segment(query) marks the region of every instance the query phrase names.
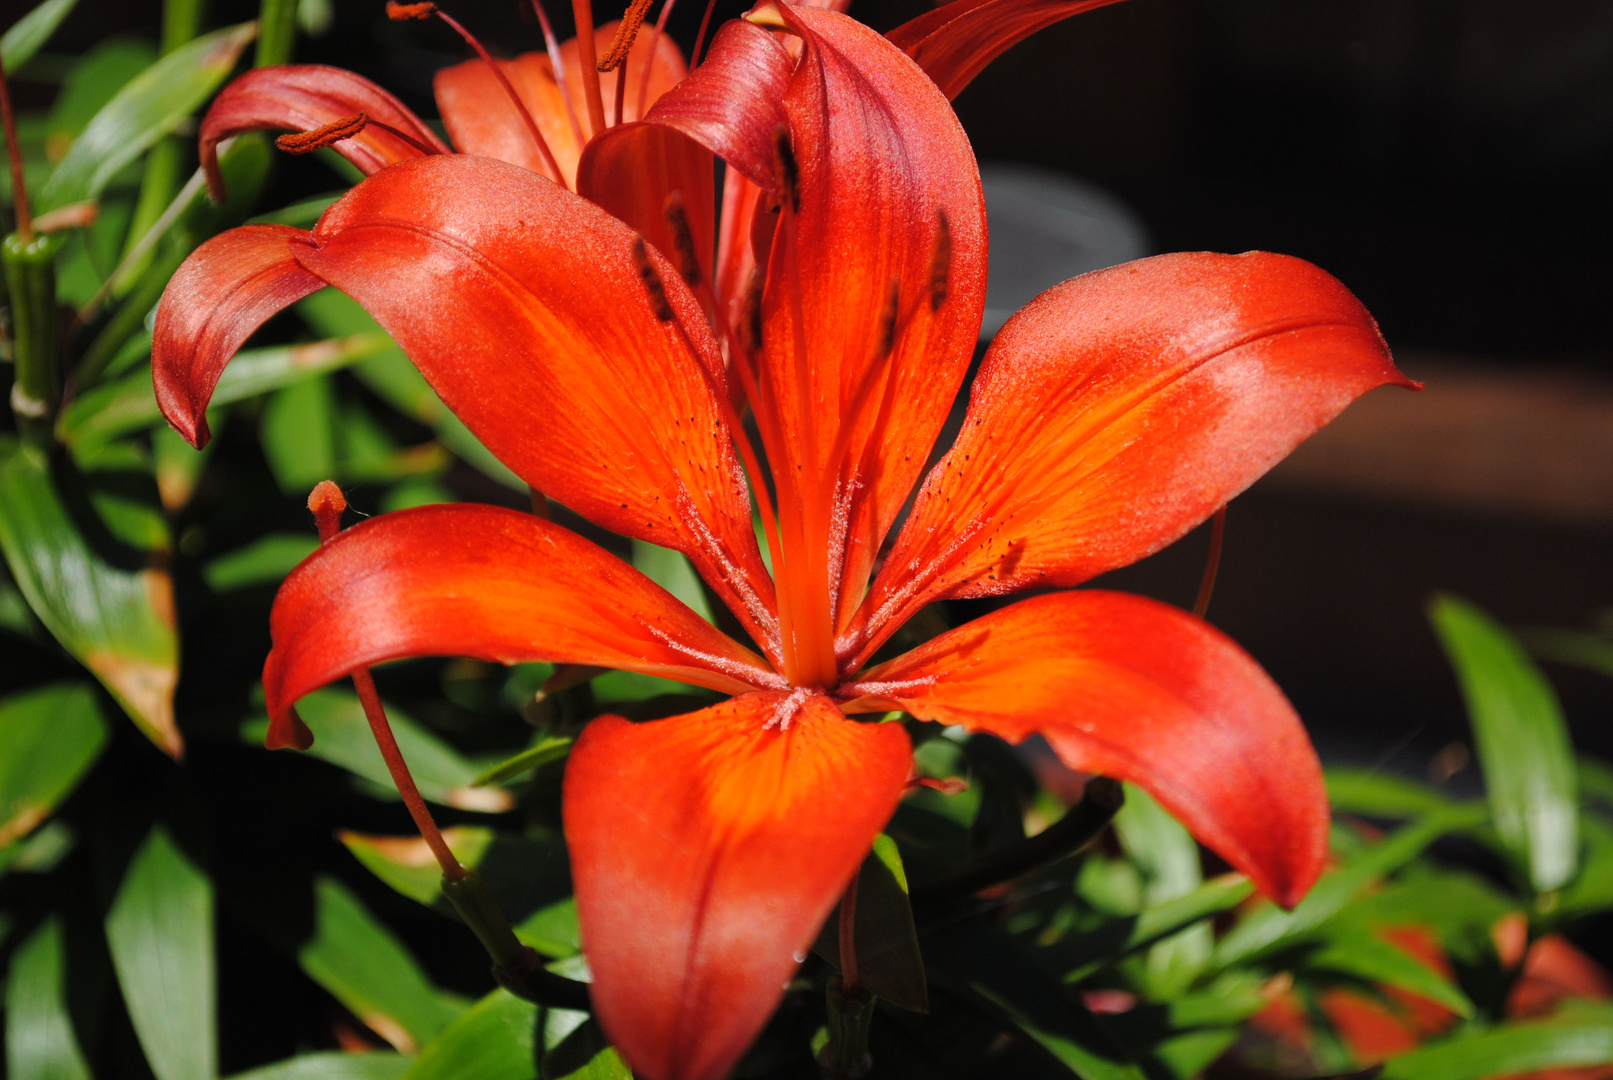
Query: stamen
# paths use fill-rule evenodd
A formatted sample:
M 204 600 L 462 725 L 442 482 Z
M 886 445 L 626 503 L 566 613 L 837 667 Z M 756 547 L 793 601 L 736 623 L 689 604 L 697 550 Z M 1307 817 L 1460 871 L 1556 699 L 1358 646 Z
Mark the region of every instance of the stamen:
M 625 63 L 638 34 L 645 16 L 653 0 L 632 0 L 624 14 L 610 48 L 597 65 L 597 71 L 603 73 L 613 71 Z
M 625 63 L 616 69 L 617 75 L 615 89 L 613 117 L 613 126 L 621 126 L 624 120 L 625 98 L 628 69 Z
M 788 731 L 795 717 L 802 709 L 805 703 L 816 691 L 805 688 L 796 688 L 786 697 L 776 704 L 770 717 L 764 725 L 764 730 L 778 730 L 783 733 Z
M 314 129 L 279 136 L 276 140 L 276 146 L 284 152 L 301 155 L 313 152 L 358 135 L 369 125 L 368 115 L 362 111 L 351 116 L 339 119 Z
M 649 55 L 651 60 L 642 66 L 635 113 L 642 118 L 646 110 L 648 88 L 651 74 L 655 65 L 654 59 L 658 53 L 659 43 L 666 23 L 676 0 L 665 0 L 654 28 Z
M 501 66 L 462 24 L 430 2 L 401 4 L 394 0 L 388 0 L 387 11 L 389 18 L 396 20 L 427 17 L 434 14 L 461 36 L 487 66 L 521 117 L 543 160 L 557 182 L 564 186 L 569 186 L 546 140 L 527 107 L 508 79 Z
M 582 146 L 587 142 L 574 108 L 557 39 L 540 0 L 531 0 L 531 5 L 541 26 L 552 71 L 561 96 L 578 146 Z
M 932 252 L 928 281 L 931 312 L 938 311 L 948 297 L 951 251 L 951 240 L 949 222 L 945 211 L 937 209 L 936 235 Z
M 32 221 L 24 177 L 24 168 L 4 65 L 0 61 L 0 123 L 3 127 L 12 180 L 12 189 L 18 239 L 24 244 L 32 243 L 34 236 Z
M 350 672 L 368 722 L 388 770 L 421 835 L 434 855 L 447 882 L 457 882 L 465 879 L 466 871 L 446 844 L 408 769 L 386 716 L 368 667 L 359 667 Z M 319 483 L 310 494 L 307 505 L 315 517 L 322 544 L 330 544 L 340 531 L 340 516 L 347 506 L 344 494 L 334 482 L 327 480 Z
M 681 192 L 676 189 L 668 194 L 663 206 L 663 212 L 673 232 L 679 272 L 687 284 L 693 288 L 698 286 L 702 278 L 702 272 L 694 239 Z
M 789 129 L 781 124 L 774 131 L 774 147 L 775 169 L 781 195 L 788 204 L 792 212 L 799 213 L 800 207 L 799 169 L 791 143 Z
M 632 253 L 634 261 L 649 297 L 651 307 L 659 321 L 664 324 L 674 322 L 674 314 L 668 301 L 663 283 L 658 272 L 648 256 L 647 245 L 642 237 L 635 237 Z
M 572 0 L 579 61 L 592 130 L 591 134 L 596 134 L 607 126 L 595 57 L 594 24 L 590 0 Z
M 1195 617 L 1202 619 L 1205 615 L 1214 590 L 1223 546 L 1227 506 L 1223 505 L 1215 513 L 1212 518 L 1210 546 L 1198 593 L 1192 611 Z
M 699 65 L 701 49 L 706 37 L 714 9 L 716 0 L 708 0 L 693 49 L 689 55 L 689 67 L 691 71 Z
M 885 306 L 881 314 L 880 325 L 881 329 L 880 346 L 877 355 L 879 359 L 889 356 L 894 347 L 898 323 L 900 292 L 900 280 L 893 277 L 889 284 Z

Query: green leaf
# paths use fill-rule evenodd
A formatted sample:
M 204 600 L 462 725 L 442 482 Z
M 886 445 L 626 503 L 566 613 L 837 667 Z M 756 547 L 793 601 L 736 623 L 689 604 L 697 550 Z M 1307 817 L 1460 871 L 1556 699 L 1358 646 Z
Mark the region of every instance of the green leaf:
M 1613 1007 L 1598 1003 L 1567 1008 L 1550 1020 L 1506 1024 L 1480 1033 L 1464 1034 L 1426 1046 L 1387 1062 L 1380 1080 L 1482 1080 L 1549 1069 L 1595 1066 L 1613 1063 Z
M 390 346 L 389 338 L 369 333 L 297 345 L 244 350 L 237 354 L 225 369 L 210 400 L 210 410 L 293 385 L 349 365 Z M 144 368 L 121 379 L 99 385 L 70 402 L 58 420 L 57 433 L 69 445 L 104 442 L 164 423 L 153 393 L 150 371 Z
M 631 562 L 636 568 L 706 620 L 712 622 L 712 614 L 699 576 L 686 556 L 677 551 L 639 540 L 632 540 Z
M 302 380 L 275 392 L 264 408 L 260 424 L 260 437 L 264 453 L 282 491 L 293 496 L 307 491 L 315 484 L 336 474 L 336 406 L 334 390 L 329 379 Z
M 1613 640 L 1589 633 L 1559 628 L 1530 628 L 1519 633 L 1520 639 L 1529 650 L 1542 659 L 1576 666 L 1613 678 Z
M 410 1053 L 437 1036 L 463 1011 L 438 992 L 408 950 L 347 888 L 332 878 L 322 877 L 315 882 L 314 935 L 298 950 L 298 959 L 305 973 L 347 1007 L 359 1020 L 404 1053 Z
M 1202 883 L 1199 849 L 1195 839 L 1143 789 L 1127 784 L 1125 802 L 1113 823 L 1123 847 L 1142 873 L 1144 881 L 1144 903 L 1148 908 L 1192 894 Z M 1187 989 L 1208 961 L 1214 947 L 1210 928 L 1207 924 L 1197 924 L 1151 946 L 1139 976 L 1147 996 L 1153 999 L 1171 999 Z
M 388 717 L 400 749 L 423 796 L 430 801 L 460 809 L 492 813 L 504 812 L 514 804 L 508 793 L 498 788 L 475 788 L 471 786 L 480 770 L 432 733 L 400 711 L 388 707 Z M 349 771 L 374 785 L 377 794 L 393 792 L 391 777 L 374 739 L 356 693 L 328 688 L 311 693 L 298 702 L 298 712 L 316 736 L 309 754 Z M 269 722 L 266 718 L 243 725 L 242 734 L 246 741 L 261 743 Z
M 202 568 L 202 577 L 215 592 L 225 592 L 256 585 L 279 582 L 299 563 L 319 547 L 318 537 L 305 533 L 274 533 L 263 536 L 247 545 L 212 560 Z
M 865 858 L 858 874 L 854 941 L 861 982 L 877 996 L 903 1008 L 918 1012 L 928 1012 L 928 998 L 925 972 L 906 885 L 906 880 L 894 842 L 884 836 L 883 850 L 872 851 Z M 840 911 L 838 907 L 829 915 L 813 946 L 814 952 L 839 970 L 841 966 L 839 943 Z
M 1080 1006 L 1070 1007 L 1063 1016 L 1045 1008 L 1035 1020 L 987 986 L 977 984 L 973 987 L 979 995 L 1006 1013 L 1018 1029 L 1082 1080 L 1145 1080 L 1145 1074 L 1135 1065 L 1126 1060 L 1095 1018 Z
M 246 1072 L 234 1074 L 229 1080 L 400 1080 L 412 1063 L 412 1058 L 395 1053 L 379 1052 L 352 1053 L 336 1051 L 304 1054 Z
M 0 853 L 17 844 L 51 814 L 98 758 L 107 740 L 107 727 L 90 687 L 80 684 L 58 684 L 0 699 Z
M 543 765 L 567 757 L 574 740 L 569 737 L 550 736 L 542 738 L 532 747 L 487 769 L 473 780 L 472 786 L 483 787 L 505 782 Z
M 242 50 L 255 34 L 255 24 L 246 23 L 197 38 L 159 60 L 131 81 L 88 123 L 38 195 L 41 211 L 96 198 L 116 173 L 141 155 L 161 137 L 172 132 L 213 93 L 234 68 Z
M 1367 892 L 1378 879 L 1406 864 L 1437 838 L 1449 832 L 1478 824 L 1487 817 L 1482 806 L 1467 803 L 1432 813 L 1392 833 L 1387 839 L 1337 870 L 1325 875 L 1300 904 L 1286 912 L 1271 903 L 1260 907 L 1230 931 L 1217 945 L 1214 962 L 1219 969 L 1240 963 L 1292 943 L 1309 934 Z
M 549 1046 L 542 1060 L 541 1075 L 547 1080 L 632 1080 L 632 1074 L 614 1048 L 610 1046 L 596 1021 L 586 1018 L 557 1039 L 553 1010 L 546 1025 L 545 1042 Z M 566 1017 L 579 1016 L 585 1015 L 572 1013 Z
M 79 523 L 87 511 L 81 504 L 75 517 L 62 493 L 69 486 L 85 501 L 78 479 L 66 471 L 54 476 L 45 455 L 36 448 L 0 439 L 0 543 L 15 581 L 38 617 L 55 638 L 99 678 L 147 737 L 171 756 L 177 756 L 184 745 L 174 722 L 173 695 L 178 676 L 178 640 L 174 621 L 172 583 L 167 571 L 140 564 L 115 566 L 88 543 Z
M 578 955 L 581 947 L 575 900 L 572 896 L 536 910 L 513 927 L 514 931 L 521 941 L 548 957 L 563 958 Z
M 1472 1002 L 1455 986 L 1426 965 L 1402 950 L 1370 933 L 1352 932 L 1330 936 L 1323 946 L 1305 958 L 1304 968 L 1334 972 L 1372 983 L 1395 987 L 1435 1001 L 1463 1017 L 1472 1017 L 1475 1011 Z
M 157 53 L 146 41 L 113 36 L 96 44 L 80 57 L 68 73 L 46 119 L 45 154 L 51 162 L 61 161 L 71 147 L 73 141 L 98 112 L 128 83 L 156 61 Z
M 11 26 L 0 39 L 0 59 L 8 76 L 16 73 L 46 42 L 76 5 L 77 0 L 45 0 Z M 23 1075 L 13 1071 L 11 1076 Z
M 364 866 L 397 892 L 426 906 L 437 906 L 441 900 L 441 870 L 430 850 L 419 836 L 403 837 L 375 836 L 343 831 L 336 836 Z M 454 826 L 441 830 L 445 842 L 461 864 L 475 868 L 494 840 L 494 830 L 478 827 Z
M 156 1080 L 214 1080 L 217 1071 L 213 906 L 212 884 L 183 854 L 159 825 L 135 854 L 106 918 L 106 936 L 118 982 L 137 1036 Z
M 1560 894 L 1552 911 L 1553 916 L 1568 916 L 1613 910 L 1613 825 L 1599 815 L 1588 814 L 1581 817 L 1580 826 L 1584 848 L 1580 873 Z
M 1383 772 L 1352 768 L 1335 767 L 1324 770 L 1329 800 L 1335 812 L 1387 818 L 1413 818 L 1451 805 L 1451 800 L 1429 785 Z
M 1613 809 L 1613 766 L 1600 759 L 1581 754 L 1578 761 L 1580 789 L 1586 798 L 1598 800 L 1608 807 Z
M 1453 596 L 1439 596 L 1430 607 L 1430 618 L 1457 673 L 1468 708 L 1496 829 L 1503 844 L 1526 869 L 1535 890 L 1545 892 L 1565 885 L 1576 872 L 1578 835 L 1578 801 L 1573 753 L 1556 694 L 1513 636 L 1477 608 Z
M 91 1071 L 75 1037 L 67 1007 L 65 946 L 59 921 L 53 917 L 40 926 L 12 955 L 5 997 L 7 1075 L 18 1080 L 91 1080 Z
M 423 1050 L 405 1075 L 406 1080 L 533 1080 L 535 1073 L 535 1049 L 538 1006 L 499 989 L 483 998 Z
M 1105 963 L 1153 944 L 1196 923 L 1230 910 L 1243 902 L 1253 891 L 1253 884 L 1241 874 L 1226 874 L 1208 881 L 1187 895 L 1144 909 L 1133 918 L 1107 920 L 1098 930 L 1074 937 L 1046 951 L 1057 967 L 1067 970 L 1066 982 L 1078 982 L 1090 975 Z

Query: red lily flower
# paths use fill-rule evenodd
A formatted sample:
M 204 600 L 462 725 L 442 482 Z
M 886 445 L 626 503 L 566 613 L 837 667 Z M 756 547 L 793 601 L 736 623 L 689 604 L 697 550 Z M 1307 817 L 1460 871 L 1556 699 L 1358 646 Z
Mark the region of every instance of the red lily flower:
M 1053 592 L 1006 607 L 865 671 L 876 651 L 920 607 L 935 600 L 1075 585 L 1162 548 L 1206 518 L 1365 390 L 1403 384 L 1368 313 L 1336 280 L 1302 261 L 1268 254 L 1163 256 L 1088 275 L 1050 290 L 1001 329 L 975 381 L 961 436 L 928 477 L 882 564 L 875 558 L 916 482 L 968 367 L 984 304 L 985 222 L 978 174 L 966 139 L 938 85 L 890 42 L 836 12 L 794 7 L 772 16 L 803 44 L 794 58 L 759 26 L 732 23 L 728 34 L 767 63 L 702 66 L 727 103 L 707 128 L 778 207 L 776 225 L 755 231 L 768 271 L 734 334 L 658 250 L 600 207 L 529 171 L 483 157 L 434 155 L 398 162 L 355 187 L 311 230 L 248 226 L 210 241 L 175 275 L 158 313 L 153 370 L 165 415 L 194 442 L 217 374 L 246 336 L 274 311 L 329 283 L 352 295 L 395 337 L 449 405 L 516 474 L 602 527 L 684 552 L 745 628 L 761 655 L 714 628 L 622 561 L 547 520 L 487 506 L 435 506 L 377 517 L 335 537 L 289 576 L 276 599 L 265 679 L 273 745 L 307 744 L 291 707 L 301 695 L 369 664 L 423 654 L 600 665 L 656 674 L 735 695 L 695 714 L 637 724 L 607 715 L 587 727 L 568 763 L 563 807 L 597 1016 L 630 1065 L 648 1079 L 722 1076 L 768 1019 L 794 966 L 900 799 L 912 762 L 904 728 L 847 718 L 894 709 L 1014 740 L 1039 731 L 1071 767 L 1136 781 L 1279 903 L 1296 903 L 1322 870 L 1328 812 L 1317 759 L 1293 710 L 1255 662 L 1208 625 L 1156 601 L 1096 590 Z M 770 488 L 735 416 L 729 378 L 737 378 L 763 440 Z M 769 576 L 751 525 L 752 494 L 761 506 L 775 573 Z

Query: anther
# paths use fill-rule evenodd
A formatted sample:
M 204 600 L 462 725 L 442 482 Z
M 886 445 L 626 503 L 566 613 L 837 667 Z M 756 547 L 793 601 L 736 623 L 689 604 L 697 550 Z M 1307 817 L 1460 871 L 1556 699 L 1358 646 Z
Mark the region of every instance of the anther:
M 651 307 L 658 320 L 663 323 L 672 323 L 674 316 L 666 295 L 664 285 L 658 272 L 649 257 L 646 243 L 642 237 L 636 237 L 633 246 L 633 259 L 650 300 Z
M 798 164 L 794 154 L 788 128 L 781 124 L 775 129 L 774 138 L 775 169 L 782 199 L 788 203 L 792 212 L 800 212 L 800 181 Z
M 663 212 L 673 232 L 678 265 L 680 274 L 688 285 L 695 287 L 701 282 L 702 272 L 691 227 L 681 193 L 675 190 L 668 194 L 663 206 Z
M 900 294 L 899 280 L 893 277 L 889 284 L 886 300 L 880 319 L 881 335 L 878 356 L 882 358 L 889 355 L 894 347 L 898 321 Z
M 753 267 L 746 285 L 738 329 L 745 349 L 752 354 L 759 352 L 762 346 L 763 327 L 762 306 L 765 282 L 765 275 L 760 267 Z
M 938 208 L 936 218 L 936 234 L 931 258 L 928 283 L 931 312 L 938 311 L 948 297 L 951 250 L 951 240 L 949 223 L 945 211 Z
M 276 140 L 276 145 L 280 150 L 294 154 L 307 154 L 360 134 L 369 124 L 368 115 L 362 111 L 351 116 L 339 119 L 314 129 L 279 136 Z
M 325 479 L 315 486 L 307 500 L 307 507 L 314 516 L 322 544 L 330 542 L 340 530 L 340 517 L 347 507 L 345 496 L 337 484 Z
M 610 47 L 604 57 L 598 61 L 596 67 L 599 72 L 609 72 L 614 70 L 626 61 L 652 0 L 633 0 L 626 10 Z
M 396 21 L 401 21 L 413 19 L 425 19 L 436 13 L 437 7 L 433 2 L 399 3 L 394 0 L 388 0 L 386 7 L 386 12 L 389 19 Z

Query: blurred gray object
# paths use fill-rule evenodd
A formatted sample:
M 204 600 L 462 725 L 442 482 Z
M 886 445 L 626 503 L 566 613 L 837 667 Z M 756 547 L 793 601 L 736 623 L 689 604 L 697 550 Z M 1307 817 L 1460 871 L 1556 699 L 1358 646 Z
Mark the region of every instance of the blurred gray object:
M 982 165 L 981 174 L 988 219 L 990 250 L 986 306 L 980 339 L 990 339 L 1010 316 L 1051 286 L 1080 274 L 1140 258 L 1151 253 L 1147 232 L 1138 217 L 1118 199 L 1097 186 L 1056 171 L 1024 165 L 1000 163 Z

